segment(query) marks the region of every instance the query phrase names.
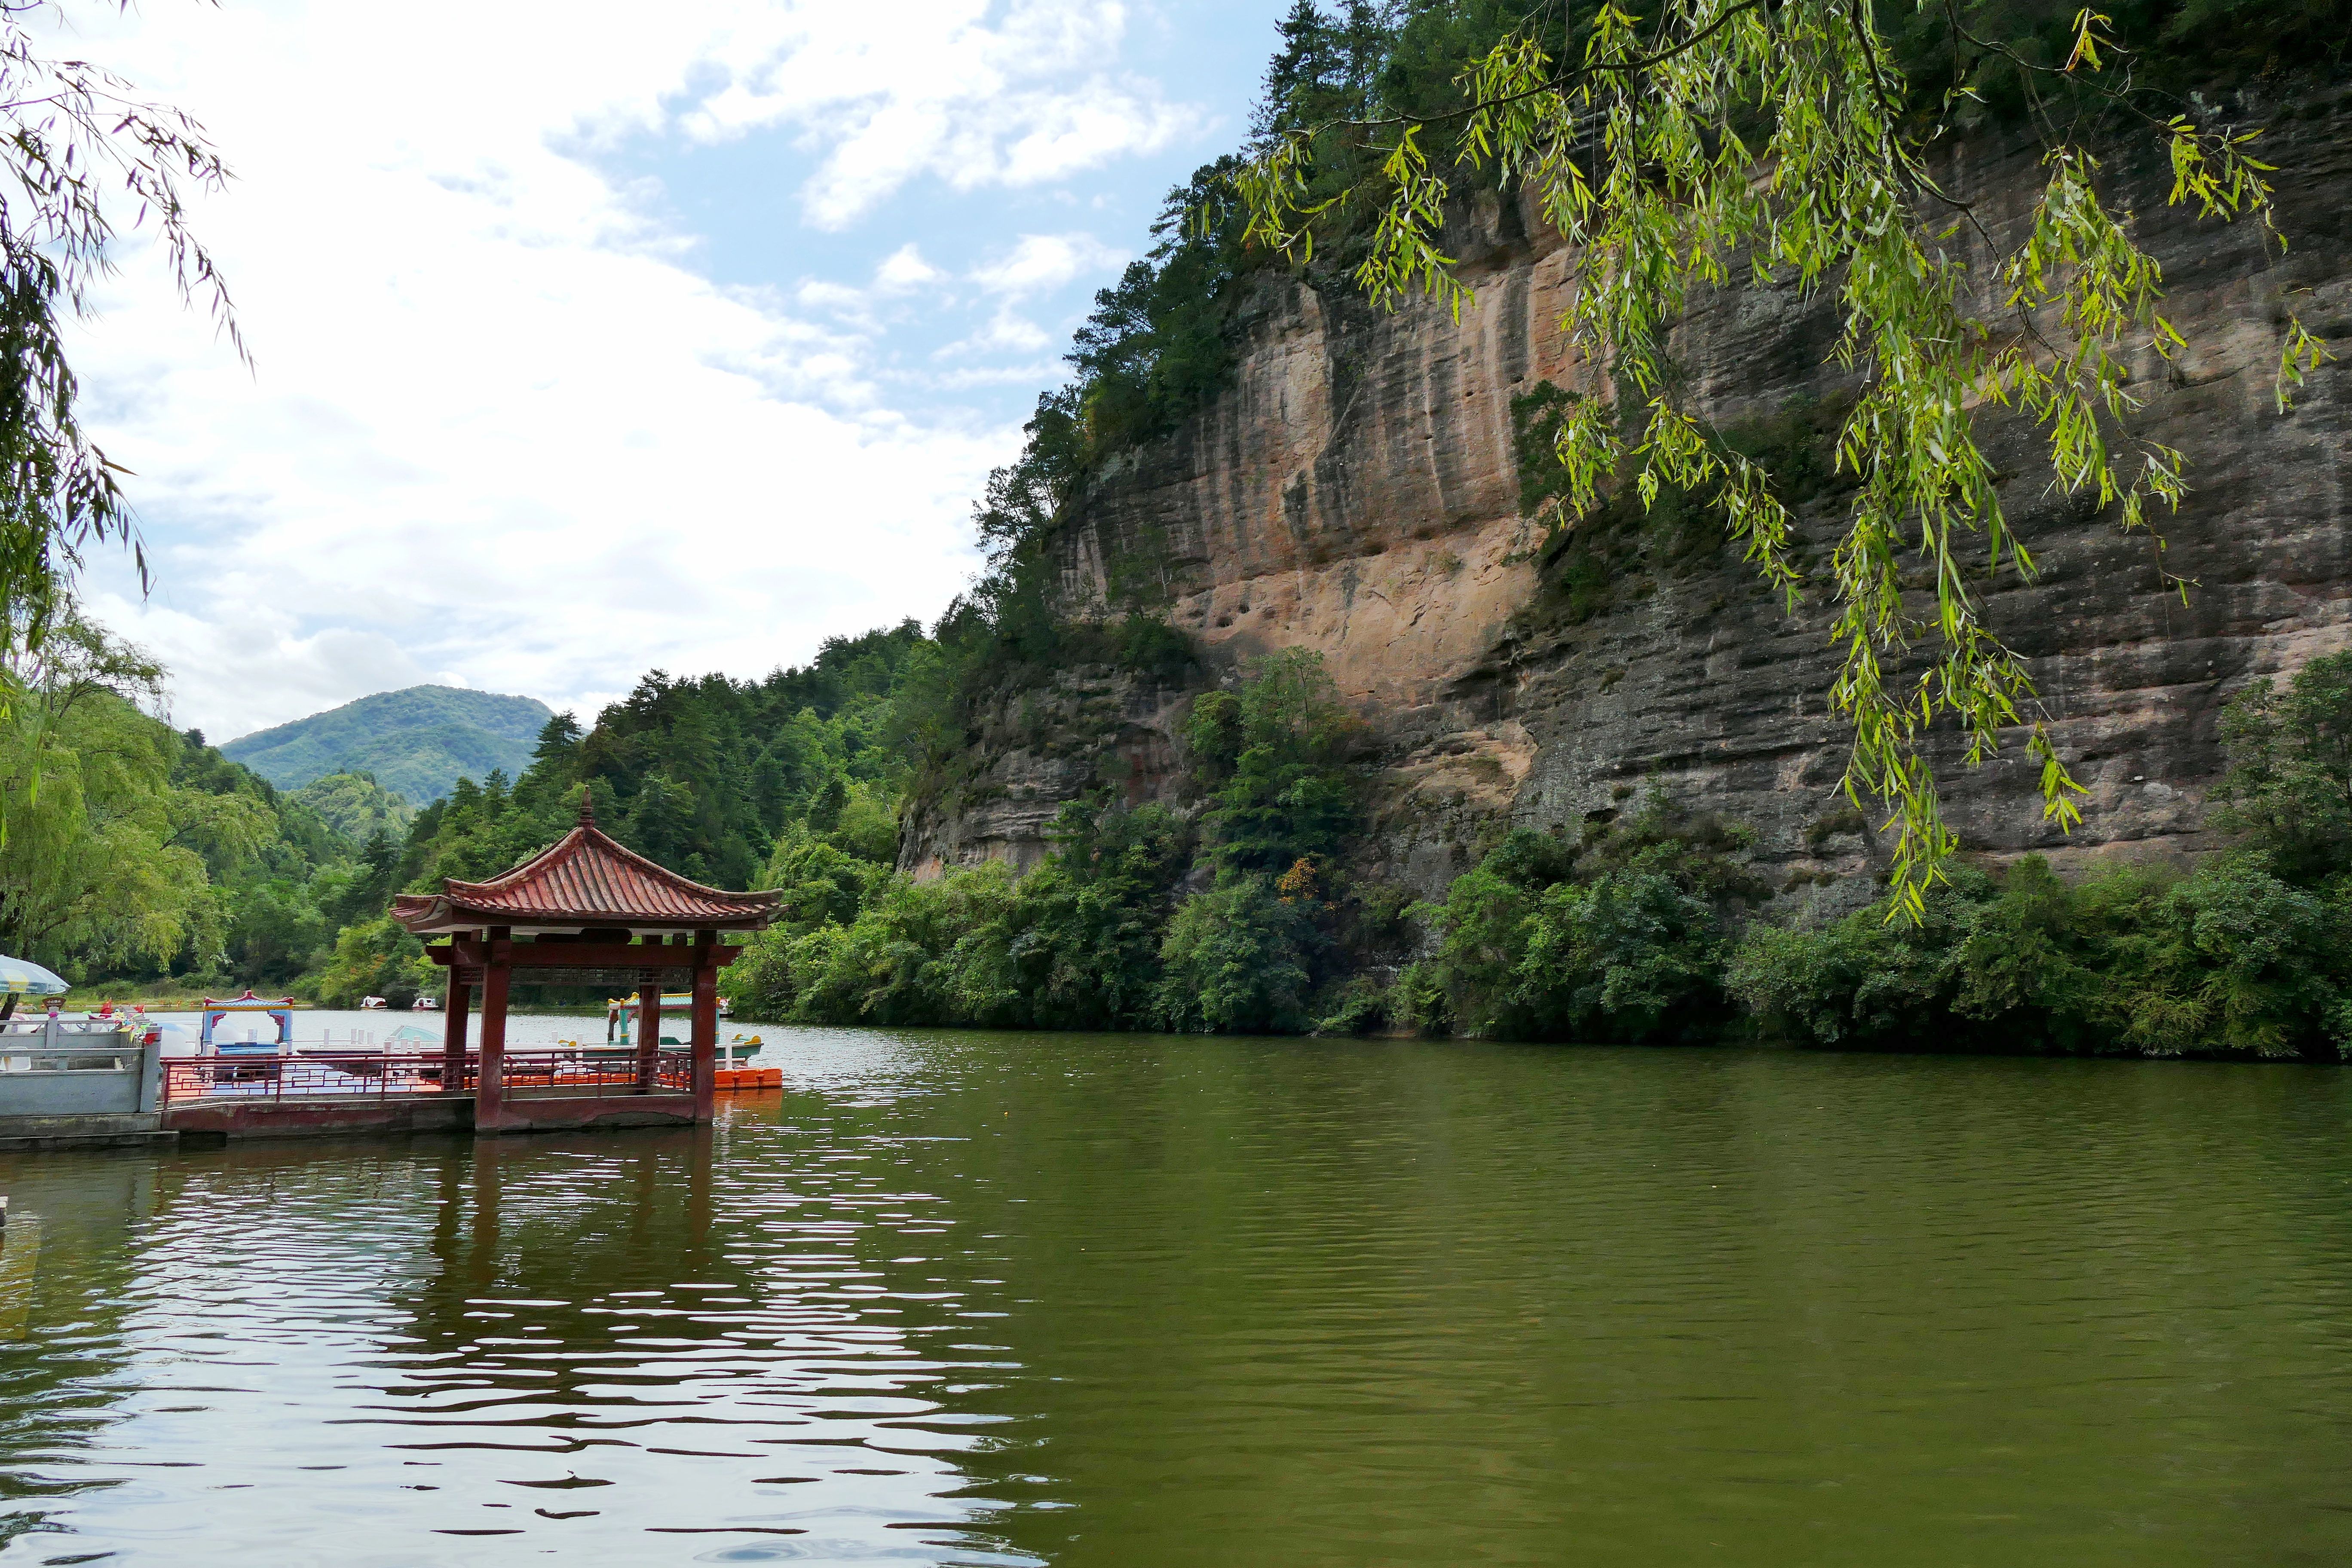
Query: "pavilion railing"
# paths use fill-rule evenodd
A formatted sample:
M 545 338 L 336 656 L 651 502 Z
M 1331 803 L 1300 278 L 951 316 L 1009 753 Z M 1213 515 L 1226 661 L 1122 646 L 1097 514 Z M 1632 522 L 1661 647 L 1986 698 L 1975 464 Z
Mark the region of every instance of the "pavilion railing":
M 165 1106 L 204 1101 L 329 1103 L 471 1096 L 479 1085 L 479 1058 L 468 1053 L 456 1082 L 445 1083 L 448 1062 L 442 1052 L 300 1051 L 293 1053 L 241 1053 L 164 1059 L 161 1100 Z M 550 1049 L 511 1050 L 503 1055 L 502 1082 L 505 1094 L 532 1097 L 623 1093 L 636 1083 L 635 1054 L 632 1048 L 569 1047 Z M 667 1092 L 691 1092 L 691 1052 L 667 1049 L 656 1056 L 653 1089 Z

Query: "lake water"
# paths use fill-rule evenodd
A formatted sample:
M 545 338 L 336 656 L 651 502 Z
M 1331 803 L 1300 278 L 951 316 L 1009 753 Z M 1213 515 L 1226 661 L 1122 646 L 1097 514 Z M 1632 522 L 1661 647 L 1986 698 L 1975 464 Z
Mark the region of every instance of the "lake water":
M 12 1205 L 0 1267 L 0 1563 L 313 1564 L 853 1563 L 1338 1567 L 1473 1564 L 2343 1564 L 2352 1546 L 2352 1073 L 2307 1068 L 1689 1051 L 766 1029 L 787 1090 L 729 1102 L 717 1128 L 471 1142 L 451 1138 L 10 1158 L 0 1169 Z

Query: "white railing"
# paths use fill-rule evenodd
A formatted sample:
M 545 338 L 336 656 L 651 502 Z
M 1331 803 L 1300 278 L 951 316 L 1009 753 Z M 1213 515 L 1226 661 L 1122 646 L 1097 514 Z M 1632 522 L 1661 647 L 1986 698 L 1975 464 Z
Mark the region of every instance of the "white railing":
M 152 1111 L 157 1103 L 161 1062 L 158 1048 L 143 1043 L 131 1024 L 124 1021 L 37 1017 L 0 1022 L 0 1118 Z

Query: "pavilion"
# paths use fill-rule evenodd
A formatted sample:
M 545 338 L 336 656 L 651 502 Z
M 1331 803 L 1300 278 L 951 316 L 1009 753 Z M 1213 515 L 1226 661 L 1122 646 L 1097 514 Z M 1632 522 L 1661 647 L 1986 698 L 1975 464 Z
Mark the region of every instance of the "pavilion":
M 497 878 L 477 883 L 446 879 L 440 893 L 400 896 L 392 918 L 428 942 L 427 954 L 448 971 L 441 1086 L 450 1094 L 473 1079 L 473 1130 L 478 1133 L 585 1127 L 709 1122 L 715 1093 L 718 974 L 740 950 L 719 942 L 720 933 L 764 930 L 773 915 L 777 892 L 727 892 L 700 885 L 624 847 L 595 827 L 591 803 L 583 795 L 577 826 L 554 845 Z M 593 985 L 640 994 L 635 1058 L 615 1070 L 564 1076 L 509 1073 L 505 1043 L 509 992 L 514 985 Z M 691 995 L 689 1041 L 684 1058 L 660 1048 L 661 994 L 682 969 Z M 481 1011 L 476 1059 L 468 1058 L 467 1018 L 477 992 Z

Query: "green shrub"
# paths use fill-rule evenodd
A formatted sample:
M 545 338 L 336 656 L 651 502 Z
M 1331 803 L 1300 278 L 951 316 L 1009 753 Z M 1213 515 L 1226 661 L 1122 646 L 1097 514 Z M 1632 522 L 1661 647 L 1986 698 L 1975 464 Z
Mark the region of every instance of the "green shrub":
M 1360 726 L 1342 703 L 1318 652 L 1290 647 L 1264 658 L 1234 692 L 1206 692 L 1193 703 L 1185 729 L 1194 776 L 1207 793 L 1202 826 L 1211 858 L 1221 868 L 1236 871 L 1281 872 L 1303 858 L 1322 862 L 1336 857 L 1357 824 L 1355 788 L 1344 767 L 1345 753 Z
M 419 994 L 439 994 L 446 986 L 446 972 L 426 958 L 422 942 L 387 917 L 347 928 L 338 937 L 327 963 L 316 977 L 315 987 L 319 1001 L 329 1006 L 351 1008 L 367 995 L 382 995 L 395 1008 L 406 1007 Z
M 1315 1024 L 1312 1033 L 1324 1037 L 1362 1037 L 1380 1032 L 1392 1024 L 1394 1000 L 1391 989 L 1369 976 L 1358 976 L 1344 985 L 1328 1012 Z
M 1424 911 L 1440 934 L 1437 952 L 1413 984 L 1443 991 L 1443 1009 L 1422 1001 L 1404 1008 L 1424 1030 L 1442 1016 L 1448 1027 L 1489 1037 L 1632 1040 L 1688 1038 L 1728 1020 L 1722 980 L 1728 916 L 1763 890 L 1744 859 L 1752 836 L 1710 814 L 1692 812 L 1654 791 L 1631 816 L 1617 822 L 1596 817 L 1581 838 L 1515 829 L 1472 870 L 1455 879 L 1444 904 Z
M 1727 963 L 1725 986 L 1766 1038 L 1790 1044 L 1900 1048 L 1940 1038 L 1950 1042 L 1953 1008 L 1959 990 L 1958 949 L 1972 925 L 1978 903 L 1993 893 L 1990 878 L 1965 868 L 1948 885 L 1928 893 L 1919 922 L 1890 921 L 1882 904 L 1816 930 L 1791 930 L 1759 921 L 1745 931 Z
M 2277 874 L 2290 882 L 2311 884 L 2352 873 L 2352 650 L 2311 660 L 2282 691 L 2268 678 L 2256 682 L 2226 705 L 2219 735 L 2231 766 L 2216 794 L 2215 826 L 2244 835 L 2250 846 L 2269 855 Z
M 1450 999 L 1442 968 L 1432 962 L 1409 964 L 1401 972 L 1391 991 L 1391 1011 L 1394 1022 L 1424 1037 L 1442 1037 L 1453 1033 L 1454 1022 Z
M 1170 924 L 1160 953 L 1164 971 L 1157 1016 L 1162 1027 L 1181 1032 L 1295 1033 L 1306 1028 L 1314 958 L 1320 940 L 1305 902 L 1282 898 L 1270 877 L 1239 874 L 1181 903 Z
M 1721 984 L 1723 938 L 1714 909 L 1664 875 L 1647 871 L 1604 873 L 1588 886 L 1564 882 L 1545 889 L 1526 923 L 1511 999 L 1524 1035 L 1532 1038 L 1650 1040 L 1687 1037 L 1725 1019 Z
M 2294 887 L 2273 874 L 2259 853 L 2214 856 L 2187 878 L 2149 867 L 2117 868 L 2074 885 L 2060 879 L 2039 856 L 2023 858 L 1998 881 L 1972 873 L 1930 897 L 1921 924 L 1889 919 L 1883 904 L 1812 931 L 1755 925 L 1742 938 L 1727 982 L 1765 1036 L 1796 1044 L 1915 1049 L 1972 1048 L 2158 1056 L 2343 1057 L 2352 1046 L 2352 966 L 2344 951 L 2352 919 L 2344 900 Z

